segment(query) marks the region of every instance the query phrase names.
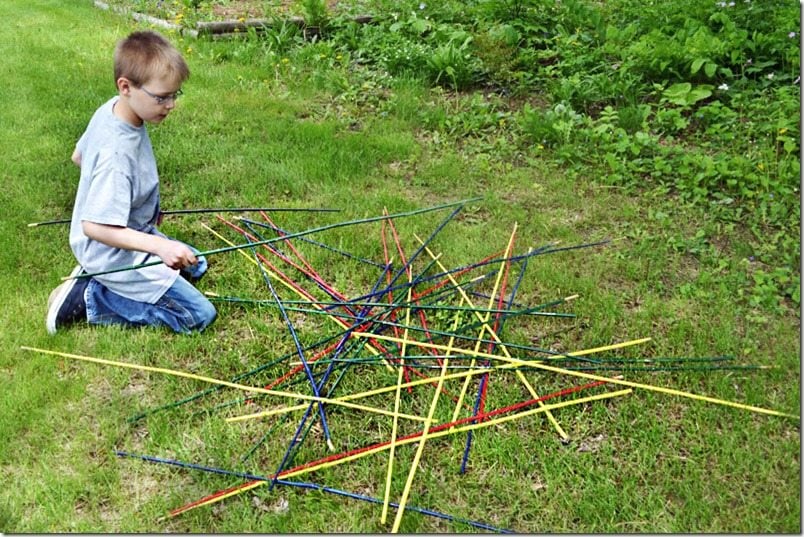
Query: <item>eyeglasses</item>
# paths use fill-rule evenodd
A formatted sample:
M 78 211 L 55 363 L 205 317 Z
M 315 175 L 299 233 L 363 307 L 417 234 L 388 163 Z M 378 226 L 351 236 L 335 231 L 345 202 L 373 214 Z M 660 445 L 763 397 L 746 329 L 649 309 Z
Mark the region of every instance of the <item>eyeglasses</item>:
M 166 95 L 157 95 L 152 93 L 143 87 L 141 86 L 138 88 L 140 89 L 155 100 L 157 104 L 162 105 L 169 101 L 175 102 L 179 96 L 183 95 L 183 91 L 180 89 L 173 93 Z

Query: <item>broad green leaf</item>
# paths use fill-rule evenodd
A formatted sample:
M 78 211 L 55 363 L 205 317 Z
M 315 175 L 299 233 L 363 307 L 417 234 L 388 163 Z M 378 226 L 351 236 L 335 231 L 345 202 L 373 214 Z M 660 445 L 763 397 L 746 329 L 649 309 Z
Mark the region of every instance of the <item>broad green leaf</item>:
M 701 85 L 692 90 L 691 90 L 687 96 L 687 104 L 691 104 L 707 98 L 712 95 L 711 86 L 705 85 Z
M 423 34 L 431 28 L 431 24 L 429 21 L 422 19 L 417 19 L 411 24 L 411 28 L 418 34 Z
M 685 82 L 674 84 L 666 89 L 663 93 L 664 97 L 673 104 L 684 105 L 688 104 L 687 97 L 692 87 L 691 83 Z

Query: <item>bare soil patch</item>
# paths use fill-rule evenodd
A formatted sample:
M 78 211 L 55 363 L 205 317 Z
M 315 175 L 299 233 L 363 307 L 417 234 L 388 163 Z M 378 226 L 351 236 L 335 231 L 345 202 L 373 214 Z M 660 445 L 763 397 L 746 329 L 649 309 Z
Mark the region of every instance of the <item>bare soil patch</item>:
M 231 0 L 229 1 L 212 3 L 212 11 L 216 18 L 224 20 L 232 20 L 242 18 L 263 18 L 279 14 L 295 13 L 299 9 L 297 0 L 281 0 L 277 3 L 273 3 L 269 4 L 263 0 Z M 328 0 L 327 3 L 328 10 L 333 13 L 339 4 L 338 0 Z

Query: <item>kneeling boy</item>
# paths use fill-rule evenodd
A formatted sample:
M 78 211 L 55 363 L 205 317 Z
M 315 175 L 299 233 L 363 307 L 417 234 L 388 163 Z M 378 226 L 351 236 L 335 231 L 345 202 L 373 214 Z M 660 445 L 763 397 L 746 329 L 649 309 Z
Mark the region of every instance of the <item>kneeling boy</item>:
M 159 180 L 155 159 L 145 123 L 161 123 L 174 108 L 183 83 L 189 76 L 189 68 L 179 52 L 159 33 L 147 31 L 133 33 L 118 43 L 114 55 L 114 73 L 118 94 L 97 110 L 77 143 L 72 159 L 81 170 L 70 230 L 70 246 L 79 264 L 68 280 L 51 292 L 45 326 L 50 334 L 72 323 L 85 319 L 92 324 L 121 324 L 131 326 L 166 326 L 176 332 L 187 333 L 206 328 L 216 317 L 215 307 L 187 280 L 198 280 L 206 270 L 206 261 L 190 246 L 165 236 L 156 227 L 160 215 Z M 143 268 L 80 278 L 75 276 L 152 262 L 157 257 L 163 262 Z

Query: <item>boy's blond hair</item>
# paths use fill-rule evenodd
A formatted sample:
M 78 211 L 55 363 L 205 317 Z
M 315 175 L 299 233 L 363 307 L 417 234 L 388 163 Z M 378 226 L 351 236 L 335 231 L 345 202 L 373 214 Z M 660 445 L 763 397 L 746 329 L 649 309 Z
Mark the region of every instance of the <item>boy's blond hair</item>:
M 163 36 L 153 31 L 139 31 L 131 34 L 117 44 L 114 54 L 114 70 L 115 82 L 123 76 L 136 86 L 140 86 L 155 78 L 166 76 L 172 76 L 175 82 L 180 83 L 184 82 L 190 75 L 189 67 L 177 49 Z

